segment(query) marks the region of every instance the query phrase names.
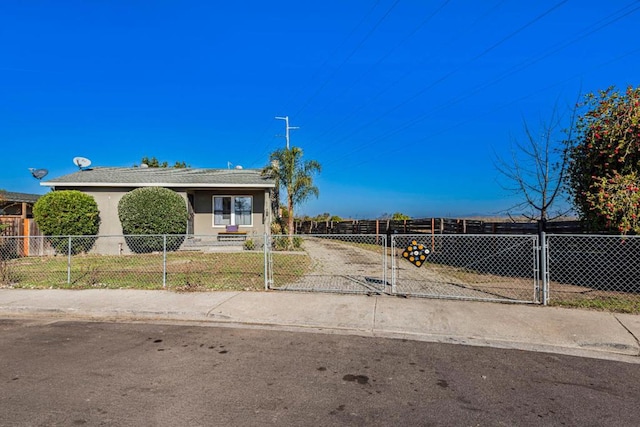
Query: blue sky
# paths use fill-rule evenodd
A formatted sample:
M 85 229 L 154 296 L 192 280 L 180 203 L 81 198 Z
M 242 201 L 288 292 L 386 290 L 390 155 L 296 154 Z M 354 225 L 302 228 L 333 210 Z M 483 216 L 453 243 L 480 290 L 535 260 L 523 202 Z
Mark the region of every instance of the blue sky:
M 299 208 L 299 213 L 314 215 L 327 211 L 345 217 L 371 218 L 398 211 L 417 217 L 496 214 L 517 202 L 503 187 L 493 156 L 509 157 L 512 141 L 522 139 L 523 119 L 537 132 L 557 105 L 560 112 L 569 110 L 581 92 L 640 84 L 640 1 L 571 1 L 470 0 L 262 1 L 35 1 L 3 2 L 0 8 L 0 142 L 1 150 L 0 189 L 40 194 L 49 191 L 30 175 L 28 168 L 48 168 L 50 179 L 77 170 L 71 158 L 84 155 L 96 166 L 131 166 L 147 155 L 171 162 L 184 161 L 194 167 L 226 168 L 229 164 L 252 168 L 264 166 L 271 151 L 284 146 L 284 122 L 275 116 L 290 116 L 291 144 L 303 148 L 306 159 L 316 159 L 324 168 L 316 181 L 322 195 Z

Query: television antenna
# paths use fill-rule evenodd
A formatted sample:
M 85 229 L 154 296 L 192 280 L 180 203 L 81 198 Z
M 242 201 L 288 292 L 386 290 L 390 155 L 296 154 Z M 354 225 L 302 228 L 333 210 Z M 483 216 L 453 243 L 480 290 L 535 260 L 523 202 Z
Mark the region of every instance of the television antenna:
M 48 170 L 46 169 L 41 169 L 29 168 L 29 170 L 34 178 L 40 180 L 48 174 Z
M 74 157 L 73 159 L 73 163 L 77 166 L 78 166 L 80 170 L 84 170 L 85 169 L 91 165 L 91 161 L 89 159 L 82 157 Z
M 275 117 L 275 119 L 285 120 L 285 128 L 286 132 L 285 135 L 286 141 L 286 145 L 287 151 L 289 148 L 289 140 L 290 142 L 289 131 L 292 130 L 299 129 L 299 127 L 289 126 L 289 119 L 288 115 L 283 117 Z

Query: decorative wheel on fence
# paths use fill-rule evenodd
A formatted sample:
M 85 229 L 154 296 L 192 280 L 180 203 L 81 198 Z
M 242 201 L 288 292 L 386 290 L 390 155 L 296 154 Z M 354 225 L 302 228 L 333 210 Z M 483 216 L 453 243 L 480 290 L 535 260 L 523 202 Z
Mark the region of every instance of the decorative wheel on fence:
M 424 263 L 426 259 L 426 257 L 431 251 L 422 244 L 420 244 L 414 239 L 405 251 L 403 251 L 402 256 L 417 267 L 421 267 Z

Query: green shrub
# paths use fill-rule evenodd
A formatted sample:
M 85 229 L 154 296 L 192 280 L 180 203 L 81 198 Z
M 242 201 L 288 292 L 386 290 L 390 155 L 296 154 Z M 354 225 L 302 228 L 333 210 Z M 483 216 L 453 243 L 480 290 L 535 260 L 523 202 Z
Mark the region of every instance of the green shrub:
M 275 250 L 291 250 L 300 249 L 302 246 L 303 238 L 299 236 L 278 236 L 273 239 L 273 246 Z
M 69 237 L 56 237 L 57 236 L 94 236 L 98 233 L 100 221 L 98 206 L 92 196 L 75 190 L 62 190 L 48 193 L 37 200 L 33 207 L 33 214 L 35 221 L 44 235 L 49 236 L 49 240 L 57 252 L 66 254 L 69 250 Z M 95 242 L 96 238 L 77 238 L 71 240 L 71 254 L 89 251 Z
M 244 250 L 254 250 L 255 248 L 255 242 L 251 239 L 246 239 L 243 245 Z
M 185 200 L 177 193 L 169 189 L 158 187 L 147 187 L 135 189 L 124 195 L 118 205 L 118 214 L 123 230 L 127 244 L 134 253 L 146 253 L 164 250 L 164 235 L 168 235 L 166 239 L 166 249 L 170 251 L 176 250 L 184 240 L 187 227 L 188 214 Z

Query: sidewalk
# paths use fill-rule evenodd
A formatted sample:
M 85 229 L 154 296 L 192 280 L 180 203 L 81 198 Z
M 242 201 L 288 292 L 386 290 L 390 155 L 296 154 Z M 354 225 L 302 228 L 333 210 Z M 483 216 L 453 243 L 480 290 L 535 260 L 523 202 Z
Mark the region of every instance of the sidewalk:
M 235 292 L 179 293 L 163 291 L 115 290 L 40 290 L 0 289 L 0 317 L 42 317 L 60 320 L 183 322 L 216 326 L 248 327 L 295 331 L 349 334 L 377 337 L 400 338 L 424 341 L 485 346 L 547 352 L 640 363 L 640 316 L 550 307 L 462 301 L 396 297 L 282 292 Z

